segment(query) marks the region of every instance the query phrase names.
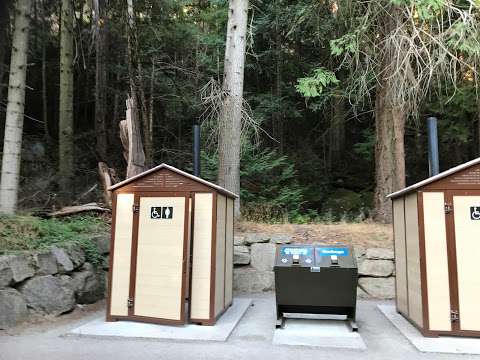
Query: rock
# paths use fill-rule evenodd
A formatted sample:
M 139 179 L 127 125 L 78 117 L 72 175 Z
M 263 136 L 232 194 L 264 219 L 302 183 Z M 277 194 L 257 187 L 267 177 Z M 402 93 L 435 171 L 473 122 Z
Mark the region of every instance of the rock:
M 99 273 L 97 274 L 93 266 L 89 263 L 85 263 L 82 268 L 82 271 L 73 273 L 72 278 L 72 286 L 75 292 L 77 303 L 82 304 L 88 304 L 96 302 L 104 297 L 105 288 L 105 284 L 103 274 Z
M 244 245 L 245 243 L 245 236 L 241 235 L 235 235 L 234 238 L 234 244 L 235 246 Z
M 393 261 L 389 260 L 365 260 L 360 264 L 359 269 L 359 275 L 363 276 L 380 277 L 388 277 L 392 275 L 394 270 L 394 265 Z
M 109 269 L 109 258 L 108 256 L 104 256 L 102 260 L 102 264 L 101 265 L 103 270 L 104 270 L 108 271 Z
M 371 248 L 366 251 L 366 255 L 367 259 L 378 260 L 378 259 L 385 260 L 394 260 L 394 254 L 393 250 L 384 248 Z
M 13 274 L 11 269 L 8 263 L 9 256 L 3 255 L 4 256 L 0 256 L 0 288 L 7 286 L 12 282 L 13 278 Z
M 58 267 L 59 272 L 62 273 L 66 273 L 70 272 L 74 270 L 74 266 L 72 261 L 70 259 L 65 250 L 52 245 L 51 250 L 52 254 L 55 256 Z
M 275 244 L 269 243 L 255 243 L 250 247 L 251 253 L 251 266 L 255 269 L 261 271 L 272 271 L 274 266 L 275 258 L 275 254 L 276 248 Z
M 12 327 L 18 324 L 24 320 L 28 316 L 28 312 L 26 302 L 18 291 L 12 288 L 8 288 L 0 290 L 0 329 L 7 329 Z
M 28 306 L 35 311 L 45 314 L 58 315 L 72 310 L 75 305 L 75 295 L 69 280 L 69 276 L 56 277 L 49 275 L 32 278 L 28 280 L 19 288 L 26 301 Z
M 269 242 L 270 238 L 270 236 L 269 234 L 261 233 L 247 233 L 245 237 L 245 243 L 246 245 L 250 245 L 256 243 L 264 243 Z
M 358 286 L 357 289 L 357 298 L 360 299 L 367 299 L 371 298 L 371 296 L 365 292 L 362 288 Z
M 233 264 L 236 265 L 248 265 L 250 262 L 250 256 L 249 247 L 245 246 L 234 246 Z
M 103 255 L 108 254 L 110 251 L 110 243 L 111 237 L 110 239 L 110 234 L 101 234 L 95 236 L 91 239 L 93 243 L 95 243 L 100 254 Z
M 355 247 L 354 252 L 355 250 L 355 255 L 358 267 L 359 265 L 360 267 L 361 263 L 365 260 L 366 251 L 364 248 L 360 247 Z
M 234 270 L 233 286 L 235 291 L 246 293 L 257 293 L 266 291 L 270 291 L 274 289 L 274 275 L 273 271 L 260 271 L 247 267 L 242 267 L 236 268 Z
M 84 264 L 86 259 L 85 254 L 83 250 L 79 244 L 71 243 L 65 245 L 65 250 L 74 266 L 75 270 L 76 269 L 80 267 Z
M 292 242 L 292 236 L 288 234 L 272 234 L 270 237 L 270 241 L 271 243 L 280 244 L 288 244 Z
M 40 252 L 33 255 L 34 262 L 37 269 L 36 272 L 37 275 L 49 275 L 56 274 L 58 271 L 57 261 L 55 255 L 50 251 L 46 251 L 44 252 Z
M 31 277 L 35 274 L 35 270 L 31 261 L 30 257 L 24 254 L 20 254 L 18 255 L 14 255 L 10 256 L 7 260 L 12 272 L 14 282 L 18 283 L 26 279 Z
M 360 278 L 359 283 L 360 287 L 369 295 L 376 298 L 381 299 L 393 299 L 395 296 L 395 278 L 392 277 L 388 278 Z

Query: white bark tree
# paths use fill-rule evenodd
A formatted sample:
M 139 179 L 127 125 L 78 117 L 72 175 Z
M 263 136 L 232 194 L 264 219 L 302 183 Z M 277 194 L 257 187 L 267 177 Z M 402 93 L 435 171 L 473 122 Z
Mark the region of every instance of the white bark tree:
M 225 95 L 219 121 L 219 160 L 218 181 L 219 185 L 240 195 L 240 156 L 243 107 L 244 67 L 245 61 L 247 28 L 248 12 L 248 0 L 229 0 L 227 31 L 224 66 L 223 91 Z M 235 216 L 240 216 L 240 198 L 235 203 Z
M 27 64 L 28 45 L 30 22 L 30 16 L 32 8 L 33 0 L 17 0 L 15 6 L 15 18 L 10 69 L 5 129 L 0 187 L 0 212 L 6 214 L 14 214 L 17 208 L 20 167 L 24 113 Z
M 59 111 L 59 176 L 60 194 L 63 201 L 67 200 L 72 191 L 74 167 L 74 146 L 73 137 L 74 133 L 73 122 L 73 61 L 74 57 L 73 40 L 73 5 L 72 0 L 62 0 L 61 5 L 60 64 L 60 88 Z

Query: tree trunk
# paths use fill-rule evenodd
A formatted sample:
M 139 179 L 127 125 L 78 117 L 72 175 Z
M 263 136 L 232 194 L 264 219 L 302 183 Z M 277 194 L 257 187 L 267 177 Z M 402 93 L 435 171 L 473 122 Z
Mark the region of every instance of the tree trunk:
M 132 177 L 144 171 L 145 171 L 145 155 L 143 149 L 142 139 L 140 129 L 138 122 L 135 118 L 138 111 L 134 108 L 135 104 L 131 98 L 126 100 L 127 109 L 126 120 L 120 122 L 120 134 L 127 160 L 127 169 L 126 178 Z
M 106 84 L 107 80 L 106 57 L 108 51 L 107 34 L 107 18 L 105 15 L 105 0 L 94 0 L 96 41 L 95 43 L 96 57 L 95 92 L 95 123 L 96 145 L 96 153 L 100 162 L 107 162 L 108 141 L 107 137 L 106 110 L 107 103 Z
M 0 3 L 0 102 L 3 102 L 3 82 L 6 71 L 6 64 L 5 66 L 8 38 L 9 34 L 10 16 L 10 10 L 11 0 L 2 0 Z
M 376 186 L 374 194 L 374 218 L 379 221 L 387 223 L 391 223 L 392 219 L 392 210 L 391 201 L 385 197 L 391 193 L 405 187 L 405 163 L 404 140 L 406 115 L 404 109 L 400 106 L 391 103 L 392 97 L 390 93 L 389 80 L 383 79 L 377 87 L 376 101 L 375 103 L 376 145 L 375 150 Z
M 225 97 L 219 122 L 219 159 L 218 184 L 237 194 L 240 194 L 240 158 L 243 97 L 244 73 L 248 8 L 248 0 L 229 0 L 227 31 L 224 67 L 223 89 Z M 235 216 L 240 217 L 240 199 L 235 200 Z
M 74 144 L 73 137 L 74 133 L 73 124 L 73 58 L 74 54 L 73 43 L 73 5 L 71 0 L 62 0 L 61 7 L 60 59 L 60 72 L 59 117 L 59 173 L 60 199 L 65 202 L 71 197 L 73 185 L 74 161 Z
M 45 4 L 44 0 L 42 0 L 41 3 L 42 25 L 42 56 L 41 63 L 42 85 L 42 119 L 44 123 L 44 140 L 46 144 L 49 142 L 50 138 L 49 132 L 48 115 L 47 79 L 47 75 L 46 62 L 47 64 L 46 55 L 46 49 L 48 42 L 48 34 L 46 28 L 46 21 Z
M 6 214 L 14 214 L 17 208 L 22 139 L 24 111 L 26 78 L 27 66 L 28 42 L 30 23 L 30 17 L 33 0 L 17 0 L 15 12 L 15 25 L 12 43 L 12 51 L 10 69 L 5 129 L 2 163 L 2 167 L 0 187 L 0 212 Z
M 336 167 L 338 170 L 342 165 L 343 156 L 345 143 L 345 129 L 346 113 L 345 102 L 342 96 L 338 95 L 334 95 L 332 99 L 332 116 L 331 116 L 329 137 L 330 141 L 329 152 L 329 167 L 332 168 Z

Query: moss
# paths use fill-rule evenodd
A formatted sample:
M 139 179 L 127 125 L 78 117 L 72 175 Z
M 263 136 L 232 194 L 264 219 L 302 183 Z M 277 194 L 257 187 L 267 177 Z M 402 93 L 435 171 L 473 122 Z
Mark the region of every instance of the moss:
M 104 233 L 108 231 L 108 224 L 103 218 L 92 216 L 74 216 L 62 219 L 44 219 L 32 216 L 0 216 L 0 254 L 26 250 L 34 250 L 47 248 L 52 245 L 62 246 L 62 244 L 75 243 L 79 244 L 84 250 L 86 254 L 87 260 L 93 264 L 99 264 L 101 260 L 96 244 L 90 240 L 92 236 L 100 233 Z

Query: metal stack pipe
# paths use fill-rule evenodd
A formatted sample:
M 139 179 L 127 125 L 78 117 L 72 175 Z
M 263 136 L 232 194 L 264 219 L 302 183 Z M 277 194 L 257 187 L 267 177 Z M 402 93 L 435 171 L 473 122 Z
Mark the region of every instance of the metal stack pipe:
M 439 172 L 439 160 L 438 139 L 437 122 L 438 122 L 436 117 L 428 117 L 427 120 L 428 145 L 429 169 L 429 173 L 430 177 L 437 175 Z

